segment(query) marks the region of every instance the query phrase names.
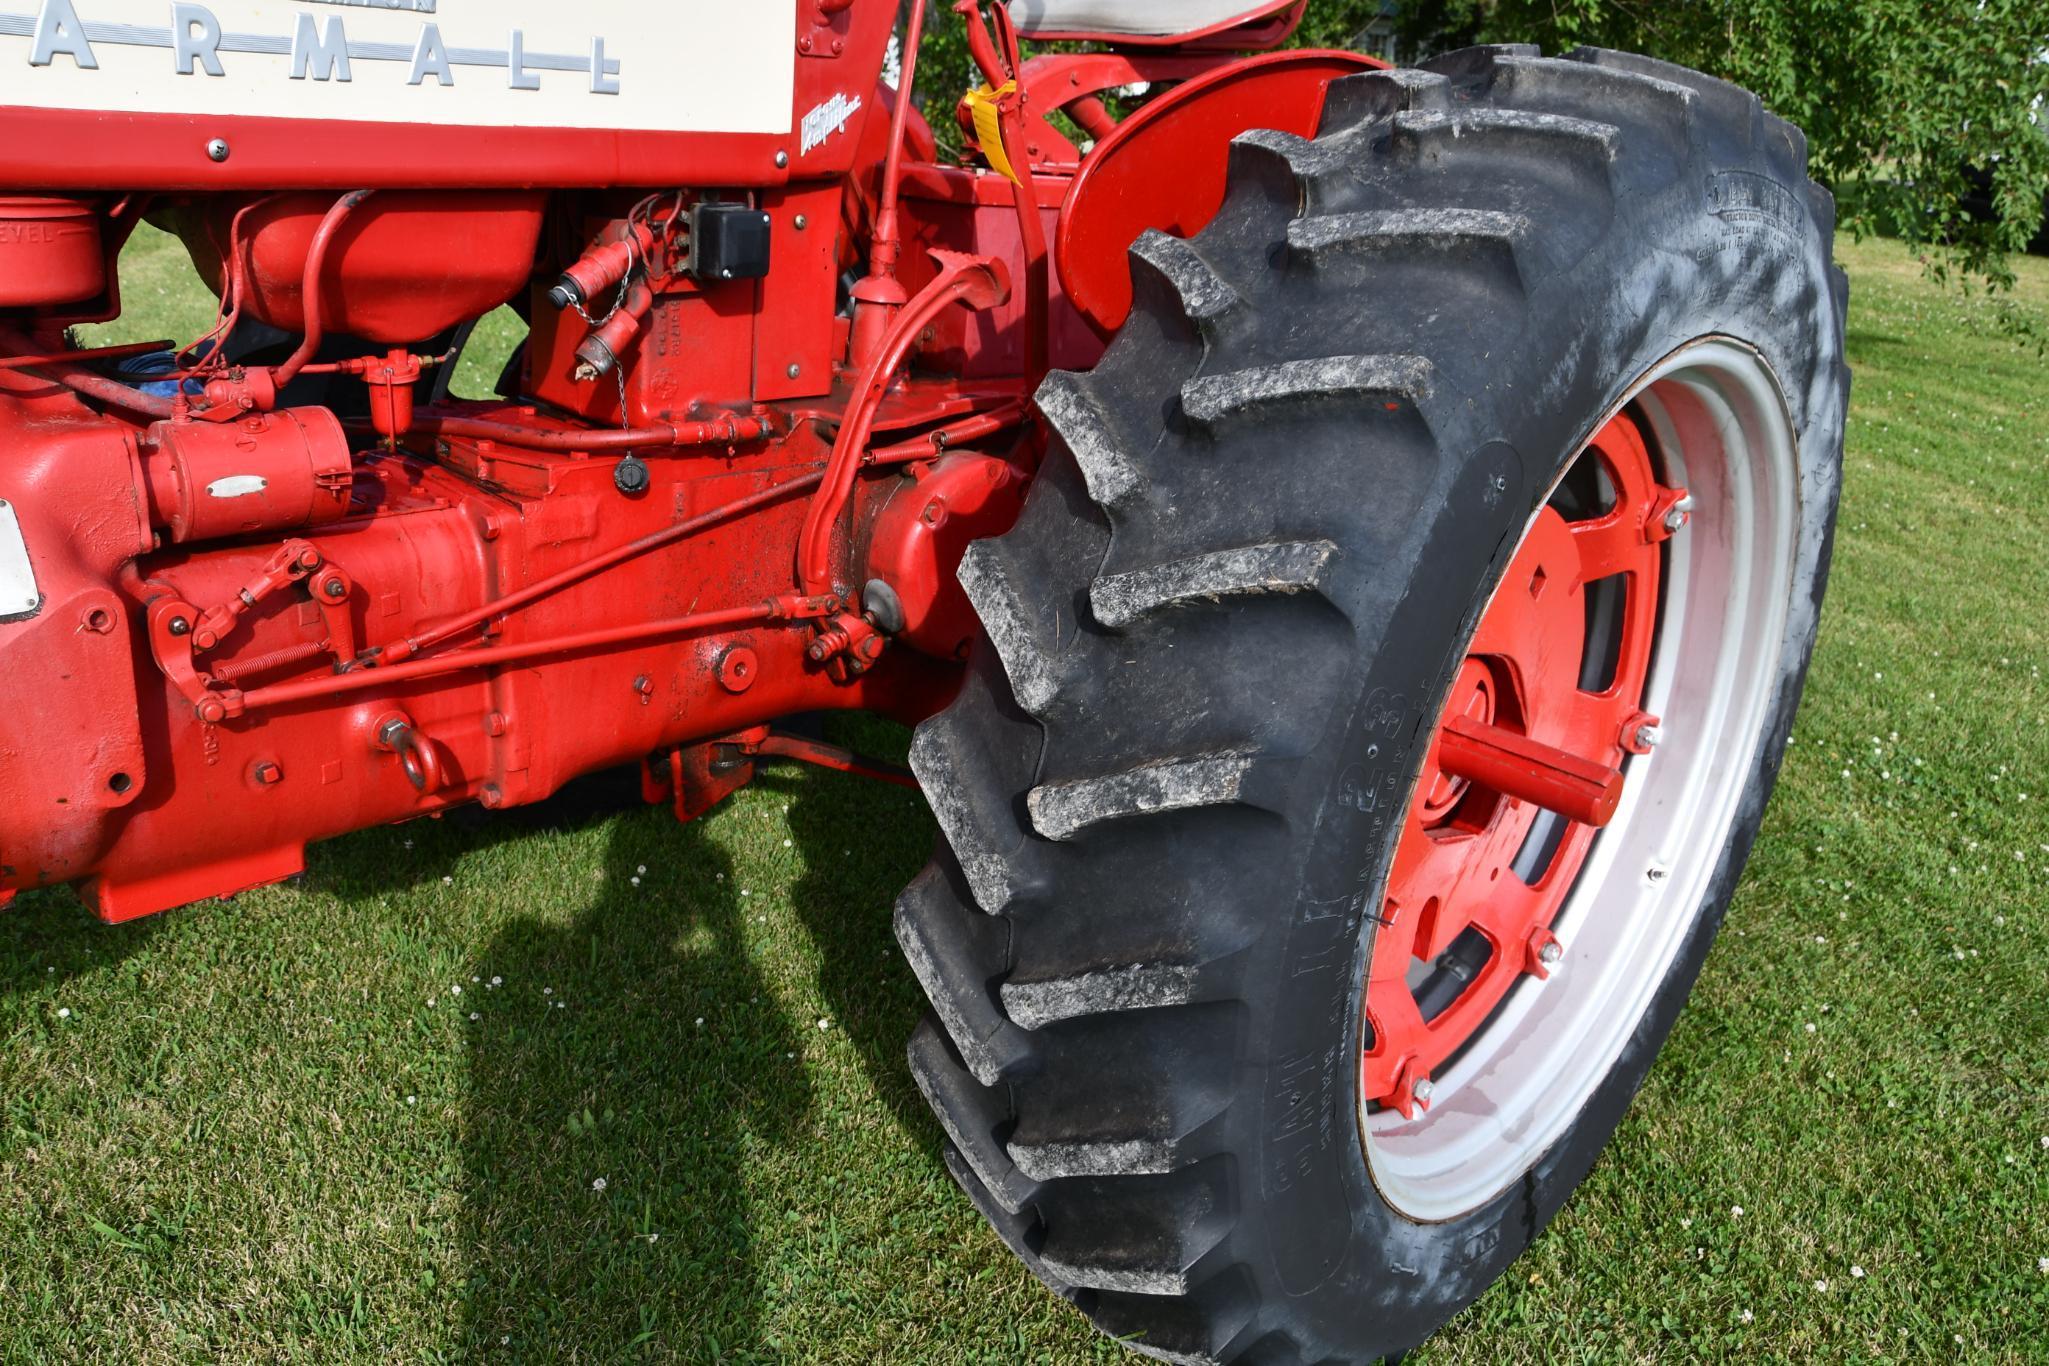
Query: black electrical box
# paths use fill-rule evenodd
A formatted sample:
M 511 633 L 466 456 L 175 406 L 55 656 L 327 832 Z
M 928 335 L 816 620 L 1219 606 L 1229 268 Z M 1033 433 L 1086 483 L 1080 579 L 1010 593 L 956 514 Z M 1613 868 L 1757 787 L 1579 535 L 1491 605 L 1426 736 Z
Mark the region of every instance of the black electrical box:
M 689 273 L 700 280 L 715 281 L 764 278 L 768 271 L 770 251 L 770 215 L 742 204 L 705 201 L 693 206 L 690 217 L 691 240 Z

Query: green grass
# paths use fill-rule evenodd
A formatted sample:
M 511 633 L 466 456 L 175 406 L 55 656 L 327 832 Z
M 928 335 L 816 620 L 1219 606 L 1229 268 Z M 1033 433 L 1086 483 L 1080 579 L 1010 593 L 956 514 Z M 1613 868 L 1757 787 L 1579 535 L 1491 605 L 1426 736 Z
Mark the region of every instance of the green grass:
M 385 1360 L 1082 1361 L 1119 1356 L 1015 1266 L 942 1170 L 938 1136 L 900 1062 L 921 998 L 890 940 L 887 905 L 927 851 L 931 821 L 913 798 L 832 774 L 776 772 L 696 826 L 644 809 L 540 829 L 518 819 L 424 821 L 318 846 L 304 880 L 120 929 L 92 925 L 64 894 L 25 895 L 0 930 L 0 1357 L 9 1360 Z M 1849 347 L 1857 371 L 1836 571 L 1805 711 L 1754 861 L 1698 992 L 1607 1158 L 1532 1253 L 1416 1360 L 1427 1362 L 1699 1359 L 2042 1360 L 2049 1315 L 2049 893 L 2048 389 L 2043 362 L 2002 337 L 1985 307 L 1933 289 L 1896 244 L 1842 249 L 1855 283 Z M 140 244 L 123 336 L 196 332 L 210 320 L 156 238 Z M 2023 263 L 2024 306 L 2049 309 L 2049 262 Z

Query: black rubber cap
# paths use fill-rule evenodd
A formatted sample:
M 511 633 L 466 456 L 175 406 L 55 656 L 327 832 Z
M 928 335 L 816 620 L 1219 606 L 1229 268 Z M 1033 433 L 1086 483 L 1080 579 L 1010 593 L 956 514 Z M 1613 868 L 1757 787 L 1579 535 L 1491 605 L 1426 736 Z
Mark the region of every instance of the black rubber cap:
M 651 482 L 651 473 L 646 463 L 636 456 L 629 454 L 619 461 L 614 470 L 615 487 L 624 495 L 631 497 L 642 495 L 648 490 Z

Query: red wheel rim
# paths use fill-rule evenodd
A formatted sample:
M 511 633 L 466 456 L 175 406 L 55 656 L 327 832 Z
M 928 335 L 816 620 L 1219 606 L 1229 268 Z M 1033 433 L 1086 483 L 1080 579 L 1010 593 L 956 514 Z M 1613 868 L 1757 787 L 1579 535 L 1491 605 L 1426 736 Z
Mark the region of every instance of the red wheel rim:
M 1627 755 L 1644 752 L 1657 721 L 1640 709 L 1657 629 L 1661 545 L 1685 519 L 1685 491 L 1659 486 L 1643 436 L 1628 415 L 1617 415 L 1590 441 L 1548 505 L 1539 511 L 1483 613 L 1435 728 L 1395 850 L 1367 972 L 1362 1095 L 1411 1119 L 1428 1106 L 1433 1077 L 1484 1027 L 1511 988 L 1525 976 L 1546 978 L 1560 951 L 1551 930 L 1600 827 L 1614 813 Z

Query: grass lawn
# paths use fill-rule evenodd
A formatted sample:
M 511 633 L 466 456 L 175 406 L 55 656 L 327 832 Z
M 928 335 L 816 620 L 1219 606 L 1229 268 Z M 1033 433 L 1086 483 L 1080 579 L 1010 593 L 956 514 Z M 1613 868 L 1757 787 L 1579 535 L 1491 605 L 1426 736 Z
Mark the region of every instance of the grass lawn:
M 828 773 L 779 771 L 691 828 L 652 808 L 569 819 L 428 820 L 317 846 L 304 880 L 116 929 L 96 926 L 64 892 L 23 896 L 0 930 L 0 1360 L 304 1360 L 1081 1361 L 1121 1356 L 1017 1267 L 943 1172 L 938 1135 L 901 1062 L 922 998 L 892 944 L 887 907 L 929 848 L 930 817 L 910 795 Z M 2049 1345 L 2049 794 L 2049 570 L 2049 367 L 1993 330 L 1987 308 L 1932 288 L 1897 244 L 1847 244 L 1856 381 L 1834 584 L 1797 740 L 1746 881 L 1694 999 L 1611 1152 L 1537 1247 L 1418 1362 L 1698 1359 L 2041 1360 Z M 194 335 L 212 318 L 160 237 L 136 246 L 129 318 L 105 336 Z M 2024 305 L 2049 315 L 2049 261 L 2022 263 Z M 866 743 L 900 746 L 902 734 L 869 725 Z

